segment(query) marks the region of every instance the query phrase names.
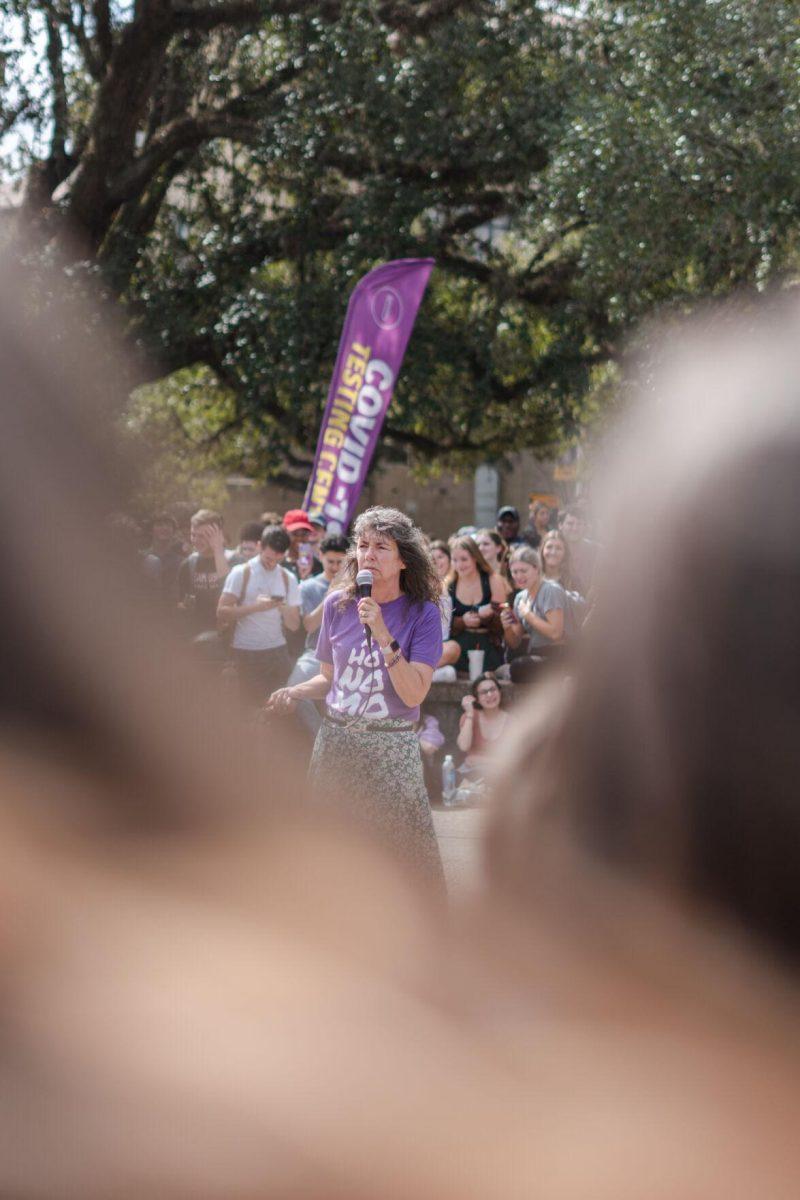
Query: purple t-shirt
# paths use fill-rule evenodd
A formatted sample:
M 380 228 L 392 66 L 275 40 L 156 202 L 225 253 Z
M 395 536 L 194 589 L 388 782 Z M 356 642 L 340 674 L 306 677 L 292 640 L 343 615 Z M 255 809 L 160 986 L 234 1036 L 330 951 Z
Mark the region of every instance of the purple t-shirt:
M 320 662 L 332 664 L 334 669 L 333 682 L 326 701 L 329 709 L 342 716 L 354 717 L 359 713 L 367 719 L 398 718 L 415 721 L 419 718 L 419 707 L 409 708 L 397 695 L 391 681 L 391 672 L 386 669 L 382 652 L 373 639 L 371 654 L 367 648 L 364 627 L 358 619 L 355 599 L 340 608 L 341 591 L 337 590 L 326 596 L 316 654 Z M 398 598 L 380 606 L 386 627 L 399 644 L 406 660 L 436 666 L 442 654 L 441 616 L 438 606 L 432 602 L 416 603 L 403 594 Z

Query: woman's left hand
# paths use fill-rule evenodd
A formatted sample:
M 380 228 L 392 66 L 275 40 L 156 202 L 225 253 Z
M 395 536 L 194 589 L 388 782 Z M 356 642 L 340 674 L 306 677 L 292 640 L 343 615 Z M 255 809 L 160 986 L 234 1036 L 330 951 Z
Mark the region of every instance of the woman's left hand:
M 379 604 L 371 597 L 364 597 L 358 601 L 357 605 L 359 620 L 370 628 L 374 639 L 381 644 L 391 640 L 391 636 L 385 625 Z

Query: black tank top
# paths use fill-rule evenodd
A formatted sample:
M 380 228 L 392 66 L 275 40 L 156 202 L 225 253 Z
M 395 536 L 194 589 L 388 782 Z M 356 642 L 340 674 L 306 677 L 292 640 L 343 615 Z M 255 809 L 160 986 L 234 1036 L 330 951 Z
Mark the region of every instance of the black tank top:
M 450 585 L 449 592 L 453 601 L 453 616 L 463 617 L 466 612 L 475 611 L 477 605 L 471 604 L 463 604 L 456 596 L 456 591 L 457 581 L 453 580 Z M 491 602 L 491 586 L 488 574 L 480 571 L 482 587 L 482 594 L 480 604 L 482 606 Z

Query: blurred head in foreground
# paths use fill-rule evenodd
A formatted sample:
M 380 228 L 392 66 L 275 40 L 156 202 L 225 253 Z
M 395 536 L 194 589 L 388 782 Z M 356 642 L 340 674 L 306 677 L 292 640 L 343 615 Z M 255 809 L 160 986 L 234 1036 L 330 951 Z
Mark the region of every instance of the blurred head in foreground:
M 265 1184 L 284 1195 L 306 1177 L 327 1178 L 329 1168 L 309 1167 L 326 1140 L 320 1135 L 312 1152 L 292 1144 L 303 1122 L 277 1116 L 281 1104 L 301 1106 L 299 1082 L 292 1102 L 289 1078 L 296 1069 L 312 1087 L 314 1055 L 303 1048 L 319 1035 L 323 1007 L 373 973 L 403 976 L 411 971 L 426 907 L 400 869 L 319 811 L 308 819 L 304 808 L 305 761 L 294 753 L 291 727 L 246 727 L 220 696 L 221 687 L 171 635 L 142 591 L 138 566 L 107 514 L 127 512 L 135 471 L 121 451 L 118 423 L 128 362 L 95 314 L 58 300 L 58 279 L 40 288 L 15 267 L 5 263 L 0 274 L 0 503 L 4 536 L 0 689 L 0 956 L 2 1035 L 0 1042 L 0 1192 L 28 1196 L 233 1196 Z M 261 1086 L 274 1055 L 272 1096 Z
M 0 642 L 0 698 L 6 749 L 28 754 L 38 768 L 62 773 L 62 779 L 85 770 L 97 785 L 55 797 L 51 817 L 69 822 L 82 810 L 85 832 L 152 834 L 165 829 L 216 827 L 240 820 L 261 820 L 280 811 L 291 770 L 288 756 L 272 756 L 275 775 L 268 803 L 254 793 L 252 778 L 262 746 L 237 747 L 236 723 L 218 709 L 216 681 L 206 680 L 161 626 L 155 600 L 142 591 L 141 558 L 129 535 L 129 506 L 136 475 L 132 459 L 121 449 L 120 415 L 129 364 L 97 317 L 77 303 L 59 303 L 55 282 L 35 290 L 30 280 L 5 263 L 0 283 L 0 502 L 4 534 L 4 569 L 0 595 L 5 633 Z M 96 331 L 90 348 L 86 342 L 89 327 Z
M 597 584 L 597 606 L 570 680 L 540 692 L 516 725 L 516 745 L 505 752 L 486 858 L 494 896 L 502 898 L 507 920 L 496 976 L 527 961 L 525 995 L 537 997 L 540 1014 L 557 1012 L 573 1025 L 562 1065 L 579 1095 L 582 1075 L 606 1118 L 610 1148 L 628 1099 L 629 1148 L 658 1126 L 660 1138 L 629 1172 L 650 1195 L 745 1196 L 757 1177 L 769 1195 L 791 1196 L 800 1177 L 800 1160 L 788 1116 L 800 1099 L 800 1047 L 798 1043 L 800 936 L 800 309 L 795 295 L 755 313 L 721 309 L 687 325 L 662 342 L 660 357 L 638 364 L 639 400 L 616 429 L 597 487 L 598 514 L 608 550 Z M 592 1157 L 581 1137 L 575 1151 L 586 1166 Z M 585 1058 L 576 1046 L 586 1034 Z
M 663 345 L 661 361 L 640 374 L 651 381 L 625 421 L 605 465 L 598 506 L 609 547 L 584 656 L 568 692 L 550 700 L 541 738 L 525 731 L 504 782 L 515 798 L 495 831 L 492 864 L 498 884 L 538 898 L 544 883 L 531 861 L 547 860 L 552 840 L 617 878 L 640 883 L 729 926 L 785 966 L 796 970 L 800 956 L 800 736 L 800 316 L 796 302 L 768 309 L 749 319 L 721 311 L 684 328 Z

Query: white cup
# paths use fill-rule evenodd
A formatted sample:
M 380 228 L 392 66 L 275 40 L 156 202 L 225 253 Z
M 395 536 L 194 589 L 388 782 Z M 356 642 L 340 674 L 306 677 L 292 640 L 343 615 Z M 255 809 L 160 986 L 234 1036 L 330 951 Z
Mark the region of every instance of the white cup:
M 483 673 L 484 665 L 484 650 L 480 649 L 468 650 L 468 659 L 469 675 L 470 681 L 474 681 Z

